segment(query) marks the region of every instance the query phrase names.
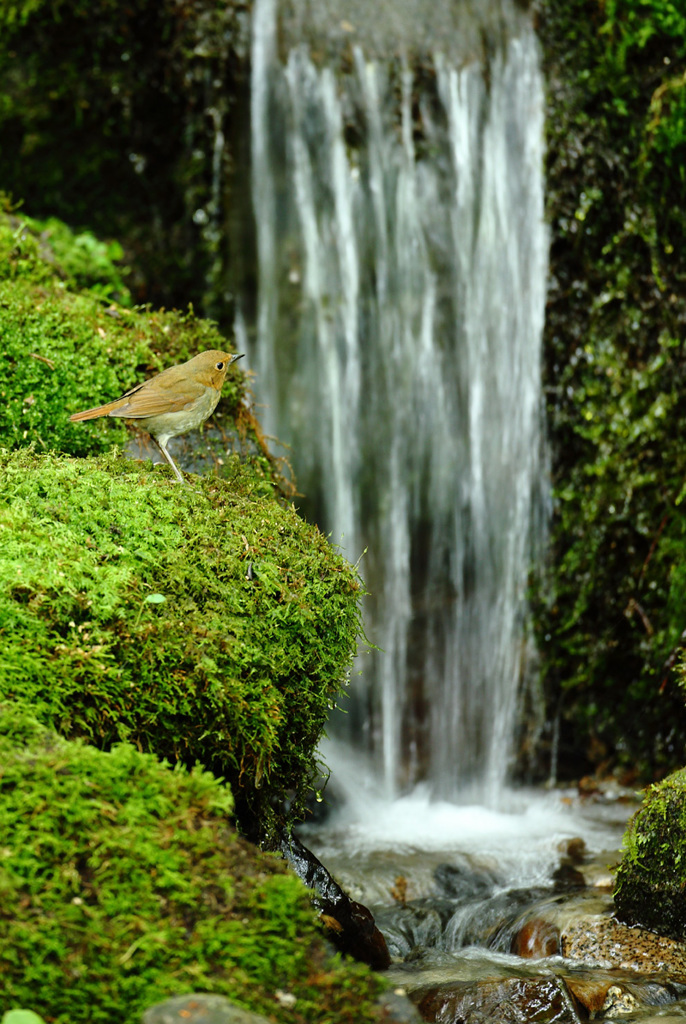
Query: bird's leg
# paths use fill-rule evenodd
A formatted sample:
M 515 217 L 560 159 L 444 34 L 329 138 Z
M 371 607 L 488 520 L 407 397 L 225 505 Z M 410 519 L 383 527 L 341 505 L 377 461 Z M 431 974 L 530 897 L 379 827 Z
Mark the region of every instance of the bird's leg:
M 172 469 L 178 482 L 185 485 L 185 481 L 174 462 L 162 439 L 154 438 L 160 450 Z

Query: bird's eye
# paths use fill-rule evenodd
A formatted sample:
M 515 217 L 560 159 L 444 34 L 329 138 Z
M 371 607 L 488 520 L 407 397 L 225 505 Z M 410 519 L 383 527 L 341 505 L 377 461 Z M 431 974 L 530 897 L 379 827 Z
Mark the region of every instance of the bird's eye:
M 225 365 L 223 361 L 221 361 L 216 364 L 216 369 L 220 371 L 224 368 L 224 364 Z

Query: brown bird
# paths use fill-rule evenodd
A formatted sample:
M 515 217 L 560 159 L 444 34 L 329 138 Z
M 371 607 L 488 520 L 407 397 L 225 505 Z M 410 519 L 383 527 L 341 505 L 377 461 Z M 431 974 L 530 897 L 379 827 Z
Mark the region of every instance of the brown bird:
M 242 356 L 216 350 L 208 350 L 179 365 L 171 367 L 137 385 L 118 399 L 101 406 L 73 414 L 69 419 L 75 422 L 110 416 L 135 420 L 151 434 L 180 483 L 185 483 L 166 447 L 170 439 L 201 426 L 216 409 L 229 365 Z

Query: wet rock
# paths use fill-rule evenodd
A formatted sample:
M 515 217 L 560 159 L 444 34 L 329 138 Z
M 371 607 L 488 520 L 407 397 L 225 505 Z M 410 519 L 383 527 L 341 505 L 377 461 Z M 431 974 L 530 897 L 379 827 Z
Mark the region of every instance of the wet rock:
M 591 796 L 601 793 L 601 782 L 594 776 L 589 775 L 581 778 L 578 782 L 578 791 L 581 796 Z
M 579 1006 L 590 1016 L 599 1012 L 605 1003 L 608 992 L 611 986 L 608 979 L 592 977 L 566 977 L 566 983 L 569 991 Z
M 391 956 L 398 958 L 410 958 L 418 948 L 433 948 L 440 944 L 446 926 L 454 912 L 454 905 L 449 901 L 436 898 L 428 898 L 380 909 L 376 914 L 377 924 L 381 928 L 386 939 Z
M 457 910 L 445 930 L 444 942 L 447 949 L 455 949 L 462 946 L 473 945 L 483 946 L 504 952 L 509 952 L 514 931 L 518 929 L 523 915 L 530 911 L 531 905 L 550 896 L 550 889 L 532 888 L 530 889 L 514 889 L 499 893 L 491 898 Z
M 317 905 L 331 941 L 340 951 L 368 965 L 376 970 L 385 970 L 390 966 L 391 960 L 386 941 L 368 908 L 350 898 L 338 884 L 317 857 L 302 844 L 293 834 L 282 841 L 282 853 L 305 884 L 315 891 Z
M 525 923 L 514 935 L 511 946 L 511 952 L 519 956 L 530 959 L 542 958 L 558 954 L 560 949 L 560 933 L 558 927 L 551 922 L 541 918 L 533 918 Z
M 400 988 L 383 993 L 377 1001 L 386 1011 L 388 1021 L 394 1024 L 421 1024 L 422 1019 L 415 1005 L 406 994 L 404 990 Z
M 676 997 L 662 986 L 652 986 L 657 992 L 643 991 L 640 998 L 623 983 L 613 983 L 612 978 L 602 977 L 566 978 L 567 987 L 579 1006 L 591 1017 L 601 1014 L 605 1017 L 614 1017 L 634 1012 L 642 1005 L 662 1005 L 672 1000 Z
M 587 853 L 587 848 L 584 839 L 579 837 L 562 840 L 558 846 L 559 851 L 573 863 L 578 864 L 582 863 Z
M 632 993 L 625 990 L 620 986 L 615 985 L 609 988 L 604 1002 L 601 1011 L 606 1017 L 613 1017 L 634 1012 L 638 1007 L 638 1001 Z
M 561 953 L 566 958 L 606 968 L 618 968 L 641 973 L 654 973 L 663 972 L 680 981 L 686 981 L 686 949 L 682 944 L 641 928 L 630 927 L 610 918 L 587 918 L 578 921 L 563 930 L 561 937 Z
M 476 869 L 468 863 L 439 864 L 434 871 L 434 881 L 439 894 L 448 898 L 463 901 L 467 901 L 484 898 L 492 894 L 499 882 L 489 871 Z
M 583 873 L 587 886 L 600 890 L 606 890 L 611 891 L 614 885 L 614 879 L 616 868 L 621 859 L 620 851 L 605 851 L 601 857 L 597 857 L 590 863 L 584 864 Z
M 560 1024 L 580 1024 L 580 1017 L 563 982 L 556 977 L 526 978 L 491 979 L 469 984 L 439 985 L 427 990 L 417 990 L 412 995 L 424 1021 L 439 1021 L 445 1024 L 464 1022 L 471 1024 Z
M 173 998 L 152 1007 L 144 1013 L 141 1024 L 270 1024 L 264 1016 L 236 1006 L 223 996 L 204 993 L 197 993 Z
M 583 874 L 575 867 L 570 863 L 562 863 L 555 871 L 552 877 L 556 890 L 564 890 L 577 889 L 585 887 L 586 881 Z

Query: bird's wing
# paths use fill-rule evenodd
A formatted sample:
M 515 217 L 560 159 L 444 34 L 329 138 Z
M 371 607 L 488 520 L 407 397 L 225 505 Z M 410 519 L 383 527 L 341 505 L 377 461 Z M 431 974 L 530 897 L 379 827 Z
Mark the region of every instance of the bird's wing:
M 206 388 L 202 385 L 188 378 L 178 392 L 168 389 L 160 389 L 145 386 L 151 382 L 145 382 L 138 387 L 133 389 L 116 402 L 110 404 L 113 408 L 108 412 L 109 416 L 135 419 L 182 411 L 191 406 L 205 394 Z
M 183 388 L 176 392 L 171 388 L 159 388 L 154 386 L 163 374 L 157 377 L 146 380 L 128 391 L 120 398 L 104 405 L 74 414 L 69 418 L 75 422 L 93 419 L 103 416 L 134 419 L 181 411 L 187 408 L 203 395 L 206 389 L 203 385 L 188 377 L 183 383 Z

